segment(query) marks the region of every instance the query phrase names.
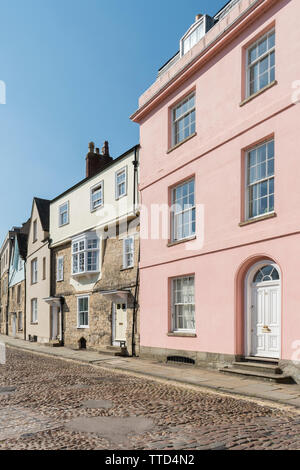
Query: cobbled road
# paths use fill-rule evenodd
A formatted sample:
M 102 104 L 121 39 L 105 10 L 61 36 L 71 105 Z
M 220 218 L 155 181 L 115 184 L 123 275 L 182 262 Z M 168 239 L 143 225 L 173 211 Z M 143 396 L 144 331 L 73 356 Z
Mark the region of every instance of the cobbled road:
M 272 408 L 251 402 L 220 395 L 172 385 L 92 367 L 12 349 L 7 349 L 7 365 L 0 365 L 0 450 L 10 449 L 79 450 L 99 449 L 158 450 L 241 449 L 264 450 L 300 449 L 300 415 L 289 410 Z M 141 427 L 133 425 L 122 438 L 113 432 L 116 422 L 121 431 L 123 422 L 129 424 L 136 419 Z M 84 428 L 86 423 L 94 429 Z

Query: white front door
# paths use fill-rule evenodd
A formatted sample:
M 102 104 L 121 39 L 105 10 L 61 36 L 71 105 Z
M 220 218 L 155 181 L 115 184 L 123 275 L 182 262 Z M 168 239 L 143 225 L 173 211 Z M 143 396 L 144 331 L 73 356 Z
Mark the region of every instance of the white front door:
M 56 305 L 53 305 L 51 308 L 51 339 L 53 340 L 57 339 L 58 333 L 58 309 Z
M 126 341 L 127 319 L 127 306 L 128 305 L 119 303 L 115 305 L 115 341 Z
M 16 335 L 17 318 L 16 314 L 13 314 L 12 317 L 12 336 L 15 337 Z
M 279 283 L 265 282 L 267 283 L 259 283 L 252 286 L 252 299 L 251 344 L 251 355 L 269 358 L 280 358 L 280 337 L 281 301 L 281 288 Z

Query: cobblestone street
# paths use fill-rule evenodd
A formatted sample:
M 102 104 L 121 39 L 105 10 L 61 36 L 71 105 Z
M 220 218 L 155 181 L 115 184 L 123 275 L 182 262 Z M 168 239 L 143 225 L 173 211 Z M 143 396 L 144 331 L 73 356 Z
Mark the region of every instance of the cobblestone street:
M 127 449 L 164 450 L 231 449 L 300 449 L 300 413 L 273 408 L 217 394 L 200 392 L 187 387 L 178 387 L 141 378 L 108 371 L 100 368 L 68 362 L 12 349 L 7 349 L 7 365 L 0 365 L 0 449 L 54 449 Z

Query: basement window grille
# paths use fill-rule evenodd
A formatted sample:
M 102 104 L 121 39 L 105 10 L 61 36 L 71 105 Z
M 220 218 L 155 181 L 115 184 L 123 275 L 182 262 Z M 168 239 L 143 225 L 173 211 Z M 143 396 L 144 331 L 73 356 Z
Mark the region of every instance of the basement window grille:
M 196 365 L 195 364 L 195 360 L 192 359 L 188 357 L 180 356 L 168 356 L 167 359 L 167 363 L 182 364 Z

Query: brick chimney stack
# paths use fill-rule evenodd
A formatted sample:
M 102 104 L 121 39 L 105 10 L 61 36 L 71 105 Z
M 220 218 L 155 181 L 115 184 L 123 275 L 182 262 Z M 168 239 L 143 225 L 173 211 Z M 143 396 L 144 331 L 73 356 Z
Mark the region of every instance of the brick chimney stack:
M 96 174 L 102 170 L 105 166 L 113 160 L 109 153 L 109 145 L 106 140 L 102 149 L 102 153 L 101 154 L 99 148 L 95 148 L 95 144 L 92 142 L 89 143 L 89 151 L 86 157 L 86 178 L 90 177 Z

